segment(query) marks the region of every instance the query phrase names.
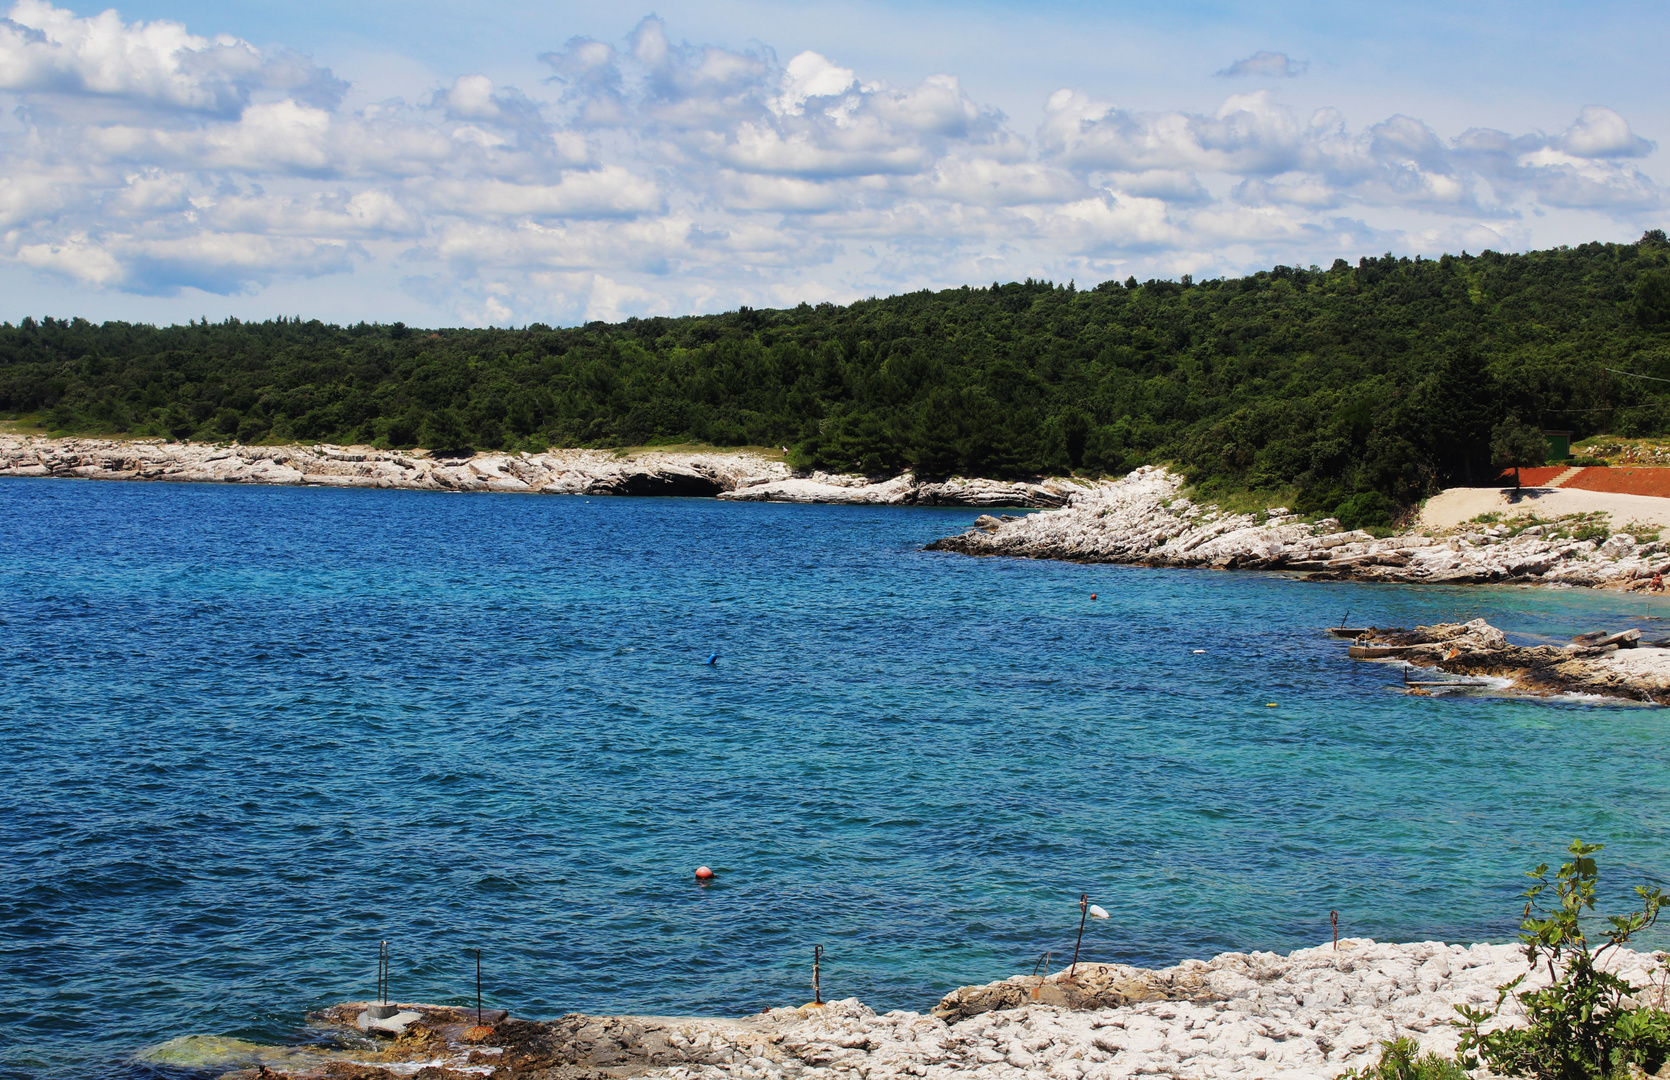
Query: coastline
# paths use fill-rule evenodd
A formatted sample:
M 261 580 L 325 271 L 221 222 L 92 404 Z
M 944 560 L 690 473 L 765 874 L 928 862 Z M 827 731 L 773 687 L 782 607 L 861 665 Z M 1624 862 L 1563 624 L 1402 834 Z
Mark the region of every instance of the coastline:
M 1225 512 L 1214 505 L 1198 505 L 1183 494 L 1184 479 L 1161 467 L 1142 467 L 1122 479 L 1079 492 L 1064 507 L 1011 520 L 983 517 L 963 534 L 934 541 L 927 548 L 979 556 L 1004 556 L 1164 567 L 1280 571 L 1313 580 L 1356 580 L 1410 584 L 1508 584 L 1641 590 L 1649 587 L 1654 574 L 1670 573 L 1670 541 L 1638 542 L 1635 535 L 1594 521 L 1538 523 L 1503 521 L 1444 527 L 1420 525 L 1399 535 L 1378 538 L 1365 531 L 1342 531 L 1335 519 L 1308 523 L 1280 508 L 1257 515 Z
M 0 435 L 0 477 L 62 477 L 113 481 L 230 483 L 465 492 L 615 496 L 696 496 L 726 500 L 848 504 L 1044 508 L 1062 507 L 1086 485 L 1072 480 L 999 481 L 976 478 L 920 479 L 909 473 L 889 478 L 793 471 L 784 463 L 754 452 L 645 451 L 628 456 L 605 450 L 554 450 L 541 453 L 492 453 L 453 457 L 359 446 L 295 445 L 273 447 L 203 443 Z
M 1332 518 L 1310 524 L 1282 509 L 1236 514 L 1188 499 L 1183 478 L 1162 467 L 1143 466 L 1121 479 L 1097 481 L 1049 477 L 1010 481 L 970 478 L 879 477 L 794 471 L 783 462 L 755 452 L 556 450 L 539 453 L 491 453 L 460 457 L 331 445 L 263 447 L 198 443 L 0 435 L 0 477 L 56 477 L 119 481 L 229 483 L 490 493 L 710 497 L 727 501 L 1029 509 L 1043 511 L 1019 517 L 981 515 L 965 533 L 932 541 L 926 549 L 964 554 L 1167 567 L 1280 571 L 1313 580 L 1356 580 L 1411 584 L 1508 584 L 1645 590 L 1655 574 L 1670 574 L 1670 543 L 1599 524 L 1591 511 L 1584 522 L 1537 524 L 1453 522 L 1449 505 L 1460 494 L 1483 506 L 1497 496 L 1493 489 L 1453 489 L 1432 500 L 1439 519 L 1387 538 L 1342 528 Z M 1670 500 L 1652 500 L 1655 509 L 1670 521 Z
M 428 1080 L 490 1075 L 496 1080 L 598 1080 L 642 1076 L 682 1080 L 901 1080 L 1032 1076 L 1066 1080 L 1101 1080 L 1149 1074 L 1328 1080 L 1375 1060 L 1381 1041 L 1412 1037 L 1422 1050 L 1453 1055 L 1459 1034 L 1451 1025 L 1457 1004 L 1489 1005 L 1498 986 L 1524 974 L 1528 988 L 1547 984 L 1547 971 L 1529 969 L 1518 944 L 1383 943 L 1347 938 L 1284 955 L 1268 952 L 1230 953 L 1156 970 L 1086 962 L 1046 977 L 1024 976 L 952 992 L 932 1011 L 877 1014 L 852 998 L 728 1019 L 569 1015 L 549 1022 L 497 1018 L 477 1027 L 470 1008 L 411 1005 L 398 1039 L 369 1048 L 322 1053 L 314 1060 L 295 1060 L 293 1047 L 264 1048 L 206 1036 L 183 1036 L 141 1053 L 141 1061 L 224 1069 L 226 1080 L 309 1080 L 330 1076 L 383 1080 L 414 1074 Z M 1622 950 L 1609 954 L 1604 966 L 1639 986 L 1652 988 L 1665 954 Z M 350 1031 L 365 1002 L 342 1004 L 310 1018 L 320 1025 Z M 1502 1016 L 1512 1024 L 1519 1008 L 1511 999 Z

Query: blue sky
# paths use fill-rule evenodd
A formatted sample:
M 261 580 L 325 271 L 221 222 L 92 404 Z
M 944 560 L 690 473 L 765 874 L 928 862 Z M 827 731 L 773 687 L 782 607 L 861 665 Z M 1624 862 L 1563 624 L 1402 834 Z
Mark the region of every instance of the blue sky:
M 554 323 L 814 302 L 1032 276 L 1090 284 L 1111 277 L 1208 276 L 1393 251 L 1409 255 L 1628 239 L 1666 223 L 1666 18 L 1649 4 L 919 4 L 684 2 L 637 7 L 518 0 L 487 7 L 429 0 L 270 4 L 151 0 L 115 8 L 21 0 L 0 25 L 0 319 L 49 314 L 158 321 L 285 314 L 440 325 Z

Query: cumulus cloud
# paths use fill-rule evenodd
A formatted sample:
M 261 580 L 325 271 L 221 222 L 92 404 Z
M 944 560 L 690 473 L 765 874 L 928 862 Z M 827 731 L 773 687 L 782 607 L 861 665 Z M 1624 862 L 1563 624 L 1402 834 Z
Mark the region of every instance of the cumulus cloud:
M 431 208 L 462 216 L 541 219 L 555 218 L 628 217 L 655 213 L 665 208 L 665 200 L 655 183 L 618 166 L 607 166 L 594 171 L 576 171 L 563 174 L 552 184 L 520 184 L 491 179 L 447 179 L 419 185 L 423 198 Z
M 1573 156 L 1587 158 L 1643 157 L 1656 149 L 1656 144 L 1633 134 L 1626 120 L 1613 110 L 1597 105 L 1590 105 L 1583 108 L 1578 118 L 1557 140 L 1558 147 Z
M 1309 68 L 1309 62 L 1291 60 L 1284 52 L 1260 51 L 1248 57 L 1237 61 L 1215 74 L 1221 77 L 1252 77 L 1293 78 L 1303 75 Z
M 113 9 L 91 18 L 81 18 L 44 0 L 19 0 L 0 23 L 0 89 L 38 93 L 104 97 L 164 108 L 225 115 L 237 111 L 260 91 L 273 91 L 320 103 L 334 103 L 345 87 L 328 73 L 289 53 L 268 57 L 243 41 L 225 36 L 209 39 L 189 33 L 183 25 L 167 22 L 124 24 Z
M 1095 87 L 1066 87 L 1040 102 L 1041 120 L 1030 132 L 970 95 L 956 73 L 930 73 L 895 85 L 814 49 L 780 62 L 769 48 L 690 43 L 653 15 L 613 42 L 578 37 L 540 55 L 552 78 L 526 90 L 479 71 L 455 72 L 413 101 L 358 92 L 376 104 L 346 108 L 342 82 L 304 57 L 163 22 L 125 22 L 114 12 L 84 18 L 44 0 L 18 0 L 0 23 L 0 95 L 15 107 L 0 132 L 0 265 L 86 290 L 249 295 L 279 282 L 367 272 L 395 277 L 404 293 L 463 322 L 556 321 L 831 298 L 1002 277 L 1234 272 L 1274 262 L 1321 262 L 1400 244 L 1431 254 L 1445 246 L 1527 243 L 1537 214 L 1578 211 L 1637 227 L 1665 207 L 1664 187 L 1645 170 L 1656 145 L 1602 104 L 1550 121 L 1549 134 L 1474 127 L 1452 137 L 1417 115 L 1350 118 L 1330 107 L 1300 115 L 1271 89 L 1227 95 L 1215 110 L 1151 110 L 1119 105 Z M 1218 74 L 1291 79 L 1307 66 L 1280 53 L 1258 52 Z

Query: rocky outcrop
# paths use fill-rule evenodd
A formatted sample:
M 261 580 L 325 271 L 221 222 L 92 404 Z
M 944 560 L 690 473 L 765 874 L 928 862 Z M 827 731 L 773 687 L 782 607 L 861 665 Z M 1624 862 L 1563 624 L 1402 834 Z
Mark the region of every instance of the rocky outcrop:
M 1058 507 L 1080 486 L 1068 480 L 994 481 L 975 478 L 919 479 L 912 474 L 883 478 L 817 473 L 798 475 L 782 462 L 751 452 L 645 452 L 627 456 L 601 450 L 558 450 L 541 453 L 489 453 L 458 457 L 329 445 L 262 447 L 140 440 L 58 439 L 0 436 L 0 476 L 70 477 L 88 479 L 240 483 L 537 494 L 702 496 L 753 501 L 995 507 Z
M 461 1080 L 471 1072 L 501 1080 L 588 1080 L 648 1076 L 679 1080 L 1003 1080 L 1017 1076 L 1077 1080 L 1152 1075 L 1328 1080 L 1374 1059 L 1381 1040 L 1411 1036 L 1425 1049 L 1450 1055 L 1456 1048 L 1455 1004 L 1494 1004 L 1497 987 L 1524 974 L 1526 989 L 1547 984 L 1546 970 L 1529 970 L 1519 945 L 1378 944 L 1364 939 L 1342 939 L 1337 945 L 1279 953 L 1230 953 L 1157 971 L 1114 965 L 1080 964 L 1075 971 L 956 990 L 930 1016 L 901 1010 L 879 1015 L 855 1000 L 767 1011 L 741 1020 L 570 1015 L 551 1022 L 506 1020 L 484 1029 L 437 1021 L 395 1047 L 373 1054 L 338 1052 L 334 1060 L 310 1068 L 236 1074 L 239 1080 L 298 1078 Z M 1604 966 L 1643 988 L 1653 985 L 1663 954 L 1607 953 Z M 1502 1019 L 1517 1023 L 1517 1003 L 1510 999 Z M 364 1004 L 339 1007 L 345 1017 Z
M 1582 634 L 1569 645 L 1524 647 L 1510 644 L 1502 632 L 1480 618 L 1467 623 L 1418 626 L 1414 630 L 1376 629 L 1359 636 L 1349 648 L 1350 655 L 1361 659 L 1394 661 L 1462 677 L 1505 680 L 1506 687 L 1534 694 L 1585 694 L 1670 704 L 1670 648 L 1642 643 L 1640 629 Z M 1446 689 L 1446 684 L 1417 679 L 1410 692 L 1428 694 Z M 1470 684 L 1459 682 L 1450 685 L 1460 690 Z
M 928 548 L 961 553 L 1180 567 L 1277 570 L 1323 577 L 1434 584 L 1528 583 L 1647 588 L 1654 573 L 1670 573 L 1670 546 L 1662 542 L 1640 543 L 1626 533 L 1577 540 L 1573 527 L 1501 524 L 1472 526 L 1450 534 L 1414 533 L 1378 538 L 1362 531 L 1342 531 L 1332 518 L 1311 524 L 1278 508 L 1255 514 L 1238 514 L 1195 503 L 1183 494 L 1184 479 L 1162 468 L 1144 467 L 1117 481 L 1072 490 L 1063 508 L 1006 520 L 982 516 L 966 533 L 929 543 Z
M 580 450 L 443 457 L 422 452 L 382 451 L 366 447 L 310 446 L 258 447 L 144 440 L 124 441 L 86 439 L 0 438 L 0 476 L 52 476 L 100 479 L 304 485 L 449 491 L 611 495 L 712 495 L 786 478 L 792 474 L 785 464 L 751 453 L 646 453 L 626 458 L 608 451 Z
M 953 1022 L 988 1012 L 1039 1004 L 1074 1010 L 1114 1009 L 1150 1001 L 1206 1001 L 1218 1000 L 1205 977 L 1206 967 L 1182 967 L 1157 971 L 1120 965 L 1082 963 L 1053 976 L 1016 976 L 1000 982 L 961 988 L 945 996 L 932 1011 L 933 1016 Z
M 900 505 L 1051 508 L 1064 506 L 1073 495 L 1089 487 L 1078 481 L 1049 478 L 1036 481 L 1002 481 L 977 478 L 920 479 L 909 472 L 893 478 L 879 479 L 814 472 L 806 476 L 798 476 L 725 492 L 718 498 L 743 501 Z

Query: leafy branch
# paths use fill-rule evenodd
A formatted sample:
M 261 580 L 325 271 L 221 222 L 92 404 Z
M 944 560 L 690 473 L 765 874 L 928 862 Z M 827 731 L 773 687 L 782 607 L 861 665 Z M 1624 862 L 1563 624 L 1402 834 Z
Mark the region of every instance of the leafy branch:
M 1478 1068 L 1480 1057 L 1494 1073 L 1546 1080 L 1606 1080 L 1626 1072 L 1632 1064 L 1653 1073 L 1670 1057 L 1670 1013 L 1639 1004 L 1635 996 L 1644 990 L 1600 966 L 1603 957 L 1655 923 L 1667 898 L 1659 887 L 1637 886 L 1641 907 L 1627 914 L 1605 916 L 1597 945 L 1592 944 L 1583 918 L 1595 909 L 1598 875 L 1595 855 L 1604 845 L 1572 841 L 1569 858 L 1550 879 L 1547 863 L 1531 871 L 1519 936 L 1531 971 L 1547 966 L 1549 986 L 1520 990 L 1530 971 L 1501 986 L 1493 1009 L 1457 1005 L 1461 1037 L 1457 1053 L 1465 1068 Z M 1525 1010 L 1526 1026 L 1484 1029 L 1498 1019 L 1510 996 Z

